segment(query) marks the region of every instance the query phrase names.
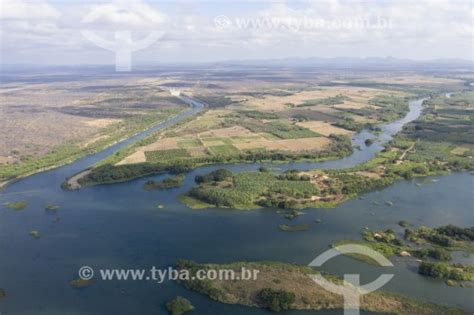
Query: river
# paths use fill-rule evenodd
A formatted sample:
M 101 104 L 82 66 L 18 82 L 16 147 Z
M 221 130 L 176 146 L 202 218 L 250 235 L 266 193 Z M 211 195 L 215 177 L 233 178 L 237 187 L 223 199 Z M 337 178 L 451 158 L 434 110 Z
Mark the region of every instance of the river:
M 168 175 L 158 175 L 118 184 L 88 187 L 75 191 L 62 191 L 59 186 L 65 178 L 88 167 L 122 147 L 200 110 L 201 105 L 197 101 L 190 110 L 141 134 L 98 153 L 57 169 L 34 175 L 11 184 L 0 195 L 0 202 L 24 200 L 30 204 L 21 212 L 0 207 L 0 287 L 6 290 L 7 296 L 0 304 L 1 314 L 165 314 L 164 303 L 179 294 L 190 299 L 196 308 L 193 314 L 268 314 L 266 310 L 221 304 L 187 290 L 173 282 L 157 283 L 150 281 L 97 281 L 86 289 L 73 289 L 68 282 L 77 277 L 77 270 L 85 265 L 95 268 L 166 268 L 180 258 L 192 259 L 201 262 L 222 263 L 243 260 L 271 260 L 308 264 L 334 240 L 359 238 L 362 228 L 381 229 L 392 228 L 398 232 L 402 231 L 396 222 L 406 220 L 416 225 L 436 226 L 450 223 L 465 226 L 474 226 L 472 211 L 474 177 L 466 173 L 456 173 L 446 176 L 399 181 L 387 188 L 365 194 L 359 199 L 350 200 L 333 209 L 308 209 L 291 223 L 313 223 L 317 218 L 323 221 L 305 232 L 287 233 L 278 230 L 277 225 L 288 222 L 273 209 L 245 211 L 223 209 L 189 210 L 175 198 L 192 187 L 194 176 L 223 166 L 218 165 L 199 168 L 189 173 L 183 186 L 174 190 L 148 192 L 142 189 L 144 182 L 151 178 L 159 181 Z M 394 266 L 388 270 L 396 275 L 383 289 L 430 301 L 463 308 L 474 312 L 474 288 L 448 287 L 441 281 L 419 276 L 411 259 L 393 258 Z M 365 130 L 353 137 L 353 144 L 361 148 L 348 157 L 339 160 L 316 163 L 292 163 L 273 165 L 281 169 L 335 168 L 350 167 L 372 158 L 402 126 L 420 115 L 422 99 L 410 102 L 410 110 L 406 117 L 398 121 L 382 126 L 382 133 L 373 145 L 365 147 L 364 140 L 374 136 Z M 324 265 L 323 269 L 337 274 L 360 273 L 362 284 L 372 281 L 387 269 L 370 266 L 346 257 L 339 257 Z M 256 170 L 261 164 L 224 165 L 234 171 Z M 288 312 L 284 314 L 342 314 L 342 311 Z M 46 212 L 43 207 L 48 203 L 54 203 L 62 206 L 56 213 Z M 39 230 L 42 236 L 34 240 L 28 233 L 32 230 Z M 472 255 L 463 260 L 474 263 Z M 393 201 L 393 206 L 386 205 L 385 201 Z M 157 209 L 158 204 L 164 205 L 164 209 Z

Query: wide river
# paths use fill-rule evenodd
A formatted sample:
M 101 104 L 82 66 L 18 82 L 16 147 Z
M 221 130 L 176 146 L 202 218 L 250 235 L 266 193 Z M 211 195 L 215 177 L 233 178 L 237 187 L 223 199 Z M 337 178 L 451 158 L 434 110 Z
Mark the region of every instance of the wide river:
M 291 223 L 311 223 L 311 229 L 304 232 L 289 233 L 280 231 L 276 226 L 288 222 L 274 209 L 243 211 L 224 209 L 191 210 L 178 202 L 176 196 L 192 187 L 194 176 L 223 166 L 234 171 L 256 170 L 261 164 L 226 165 L 203 167 L 189 173 L 183 186 L 174 190 L 146 192 L 142 184 L 150 178 L 161 179 L 167 175 L 153 176 L 119 184 L 90 187 L 75 191 L 64 191 L 59 188 L 64 178 L 84 169 L 122 147 L 200 110 L 202 105 L 191 99 L 185 98 L 193 107 L 181 115 L 99 153 L 63 167 L 31 176 L 11 184 L 0 195 L 0 203 L 22 200 L 28 201 L 28 207 L 20 212 L 0 207 L 0 287 L 6 290 L 7 297 L 0 302 L 0 314 L 46 314 L 166 314 L 164 303 L 179 294 L 190 299 L 196 308 L 193 314 L 270 314 L 265 310 L 218 303 L 169 281 L 159 284 L 153 281 L 98 281 L 84 289 L 73 289 L 68 282 L 78 277 L 77 272 L 81 266 L 91 266 L 97 271 L 102 268 L 148 269 L 152 267 L 166 268 L 182 258 L 203 262 L 221 263 L 245 260 L 272 260 L 303 264 L 308 264 L 332 242 L 341 239 L 358 239 L 364 227 L 402 231 L 396 222 L 406 220 L 416 225 L 436 226 L 450 223 L 465 226 L 474 226 L 472 189 L 474 184 L 474 177 L 466 173 L 455 173 L 445 176 L 399 181 L 387 188 L 365 194 L 359 198 L 344 203 L 334 209 L 308 209 Z M 394 267 L 373 267 L 346 257 L 339 256 L 324 265 L 322 269 L 337 274 L 360 273 L 362 283 L 370 282 L 383 273 L 394 273 L 394 278 L 382 289 L 429 301 L 459 307 L 474 313 L 474 288 L 450 287 L 439 281 L 417 275 L 414 260 L 393 258 Z M 422 100 L 410 101 L 410 112 L 401 120 L 382 126 L 383 132 L 372 146 L 366 147 L 363 140 L 373 136 L 366 130 L 354 136 L 353 143 L 361 148 L 348 157 L 339 160 L 320 163 L 290 163 L 273 165 L 279 169 L 338 168 L 354 166 L 373 157 L 382 147 L 403 125 L 419 117 Z M 341 311 L 288 312 L 284 314 L 342 314 L 342 310 Z M 53 203 L 61 206 L 56 214 L 43 210 L 46 203 Z M 474 263 L 474 256 L 457 255 L 459 260 Z M 35 240 L 28 234 L 32 230 L 39 230 L 42 236 Z M 319 225 L 314 223 L 316 219 L 323 220 Z M 386 205 L 385 201 L 391 201 L 393 206 Z

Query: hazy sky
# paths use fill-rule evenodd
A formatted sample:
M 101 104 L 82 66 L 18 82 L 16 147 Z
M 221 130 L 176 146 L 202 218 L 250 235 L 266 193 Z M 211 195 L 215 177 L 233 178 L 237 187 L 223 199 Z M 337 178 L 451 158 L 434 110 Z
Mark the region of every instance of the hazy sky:
M 123 45 L 139 50 L 132 53 L 134 63 L 194 62 L 245 59 L 257 59 L 299 57 L 391 57 L 417 59 L 458 58 L 473 59 L 473 6 L 470 0 L 437 1 L 433 0 L 390 1 L 324 0 L 296 1 L 197 1 L 137 1 L 0 0 L 0 34 L 2 63 L 65 64 L 113 64 L 116 52 L 106 50 L 93 43 L 91 39 L 112 50 L 123 49 Z M 132 40 L 139 43 L 127 45 L 127 31 L 130 31 Z M 113 45 L 118 40 L 121 45 Z

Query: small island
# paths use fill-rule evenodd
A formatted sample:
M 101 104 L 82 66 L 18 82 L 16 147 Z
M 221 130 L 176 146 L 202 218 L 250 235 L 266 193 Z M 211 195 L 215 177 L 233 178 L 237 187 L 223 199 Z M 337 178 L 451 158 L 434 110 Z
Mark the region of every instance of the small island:
M 311 277 L 321 273 L 316 269 L 306 266 L 276 262 L 237 262 L 230 264 L 201 264 L 187 260 L 181 260 L 176 263 L 179 270 L 188 270 L 191 277 L 187 280 L 177 281 L 188 289 L 204 294 L 217 301 L 228 304 L 238 304 L 253 307 L 266 308 L 273 311 L 294 310 L 330 310 L 343 308 L 343 300 L 342 296 L 327 291 L 313 281 Z M 379 291 L 376 291 L 363 296 L 361 300 L 361 309 L 368 312 L 410 314 L 469 314 L 462 310 L 419 301 L 401 295 Z M 259 270 L 258 277 L 255 281 L 249 280 L 198 280 L 193 278 L 198 270 L 233 270 L 238 274 L 243 266 L 248 270 Z M 333 283 L 342 284 L 343 280 L 332 274 L 323 274 L 325 278 Z
M 19 211 L 25 209 L 28 205 L 29 204 L 25 201 L 17 201 L 15 202 L 10 202 L 5 204 L 5 206 L 6 208 L 15 210 Z
M 413 229 L 406 227 L 404 233 L 404 239 L 397 238 L 396 232 L 390 229 L 383 231 L 374 231 L 366 230 L 362 232 L 363 241 L 357 240 L 342 240 L 332 243 L 333 247 L 346 244 L 358 244 L 367 246 L 389 258 L 396 255 L 403 257 L 408 257 L 413 256 L 420 260 L 418 271 L 420 275 L 428 276 L 433 278 L 446 280 L 446 283 L 451 286 L 458 285 L 464 287 L 469 286 L 464 282 L 469 281 L 474 281 L 474 265 L 455 263 L 449 264 L 452 259 L 451 252 L 456 251 L 460 251 L 470 253 L 474 253 L 474 227 L 467 228 L 463 228 L 452 225 L 448 225 L 435 228 L 421 227 L 417 229 Z M 374 261 L 367 257 L 356 254 L 348 254 L 346 255 L 364 262 L 376 265 Z M 404 221 L 404 225 L 409 226 L 408 222 Z
M 194 310 L 194 307 L 189 300 L 180 296 L 177 297 L 169 301 L 166 305 L 166 307 L 168 311 L 171 315 L 181 315 L 190 312 Z

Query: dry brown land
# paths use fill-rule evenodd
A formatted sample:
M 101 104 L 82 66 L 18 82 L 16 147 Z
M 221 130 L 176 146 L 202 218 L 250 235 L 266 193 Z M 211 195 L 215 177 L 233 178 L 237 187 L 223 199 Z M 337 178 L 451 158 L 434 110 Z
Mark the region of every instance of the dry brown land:
M 157 99 L 161 97 L 169 97 L 168 93 L 159 91 L 157 79 L 152 83 L 145 81 L 139 80 L 130 82 L 130 80 L 104 80 L 90 81 L 85 81 L 59 82 L 44 84 L 12 83 L 4 85 L 0 90 L 0 115 L 1 119 L 0 132 L 3 135 L 0 139 L 0 163 L 9 164 L 19 162 L 25 157 L 39 157 L 50 152 L 54 148 L 62 144 L 74 142 L 86 147 L 95 142 L 105 137 L 104 129 L 124 121 L 129 114 L 145 114 L 155 109 L 177 106 L 167 100 L 150 108 L 140 105 L 140 98 L 152 96 Z M 138 95 L 136 100 L 129 99 L 134 94 Z
M 248 262 L 228 265 L 197 265 L 219 270 L 221 268 L 239 271 L 244 265 L 247 270 L 258 271 L 256 280 L 236 280 L 232 281 L 226 280 L 216 280 L 210 281 L 205 285 L 213 289 L 206 292 L 220 292 L 213 297 L 221 302 L 229 304 L 237 304 L 255 307 L 269 307 L 259 297 L 259 293 L 264 289 L 288 292 L 294 294 L 294 302 L 290 304 L 289 309 L 300 310 L 342 309 L 344 305 L 344 300 L 342 295 L 330 292 L 313 280 L 320 275 L 317 271 L 305 266 L 277 263 L 257 263 Z M 412 314 L 466 314 L 463 310 L 451 309 L 424 302 L 420 302 L 403 296 L 378 291 L 362 295 L 360 299 L 360 308 L 365 311 L 381 313 Z M 349 293 L 352 289 L 355 295 L 359 295 L 356 288 L 350 284 L 332 275 L 323 275 L 329 283 L 334 283 L 340 286 L 344 284 Z

